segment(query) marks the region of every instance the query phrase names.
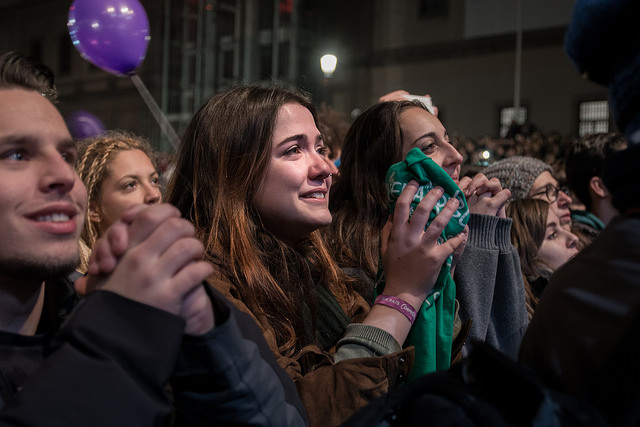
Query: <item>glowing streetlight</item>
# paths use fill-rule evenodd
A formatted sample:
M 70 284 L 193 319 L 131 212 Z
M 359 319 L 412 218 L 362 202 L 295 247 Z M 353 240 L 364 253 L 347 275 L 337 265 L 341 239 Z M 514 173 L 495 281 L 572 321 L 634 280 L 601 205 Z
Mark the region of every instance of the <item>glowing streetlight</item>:
M 337 64 L 337 56 L 330 54 L 324 54 L 320 59 L 321 68 L 323 72 L 325 77 L 331 77 L 335 71 Z

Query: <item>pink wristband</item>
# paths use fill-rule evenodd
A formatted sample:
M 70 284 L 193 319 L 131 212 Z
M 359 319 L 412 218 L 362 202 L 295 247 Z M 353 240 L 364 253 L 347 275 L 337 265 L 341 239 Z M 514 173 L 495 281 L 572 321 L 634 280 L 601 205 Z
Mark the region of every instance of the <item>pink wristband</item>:
M 412 305 L 398 297 L 386 295 L 379 295 L 375 300 L 374 304 L 378 304 L 386 306 L 394 309 L 405 315 L 412 325 L 415 321 L 417 315 L 417 311 Z

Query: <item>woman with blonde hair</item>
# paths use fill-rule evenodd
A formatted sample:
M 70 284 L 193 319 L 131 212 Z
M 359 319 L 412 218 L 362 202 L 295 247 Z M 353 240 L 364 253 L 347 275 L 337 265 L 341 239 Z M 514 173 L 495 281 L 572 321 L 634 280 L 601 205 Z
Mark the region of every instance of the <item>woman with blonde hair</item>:
M 79 150 L 77 167 L 78 173 L 87 188 L 88 196 L 88 213 L 81 239 L 81 272 L 85 272 L 91 251 L 96 241 L 112 223 L 119 219 L 123 212 L 135 204 L 151 204 L 160 203 L 162 199 L 159 182 L 159 175 L 155 165 L 152 148 L 146 139 L 129 132 L 113 130 L 79 141 Z

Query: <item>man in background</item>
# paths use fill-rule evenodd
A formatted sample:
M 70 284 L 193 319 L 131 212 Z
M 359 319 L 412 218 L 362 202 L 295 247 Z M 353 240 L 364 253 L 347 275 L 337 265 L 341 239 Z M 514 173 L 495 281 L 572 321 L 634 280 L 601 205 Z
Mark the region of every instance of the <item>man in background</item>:
M 567 186 L 584 206 L 584 210 L 571 210 L 572 226 L 572 231 L 580 236 L 580 241 L 587 245 L 591 243 L 610 221 L 619 214 L 618 210 L 613 206 L 611 194 L 604 184 L 603 175 L 605 165 L 614 153 L 627 147 L 626 139 L 623 134 L 614 132 L 585 135 L 575 139 L 570 146 L 566 155 L 566 170 Z M 577 249 L 582 250 L 583 246 Z

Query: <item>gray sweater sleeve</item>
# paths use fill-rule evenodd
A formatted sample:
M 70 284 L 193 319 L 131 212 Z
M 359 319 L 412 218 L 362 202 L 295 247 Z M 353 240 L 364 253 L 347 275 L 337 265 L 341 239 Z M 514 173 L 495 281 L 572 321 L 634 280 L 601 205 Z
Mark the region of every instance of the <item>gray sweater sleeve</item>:
M 460 316 L 462 320 L 473 319 L 469 337 L 484 341 L 515 359 L 517 355 L 520 343 L 528 324 L 523 283 L 518 254 L 510 239 L 511 219 L 485 215 L 472 214 L 468 223 L 470 231 L 466 248 L 454 272 L 454 278 L 456 285 L 456 296 L 461 305 Z

